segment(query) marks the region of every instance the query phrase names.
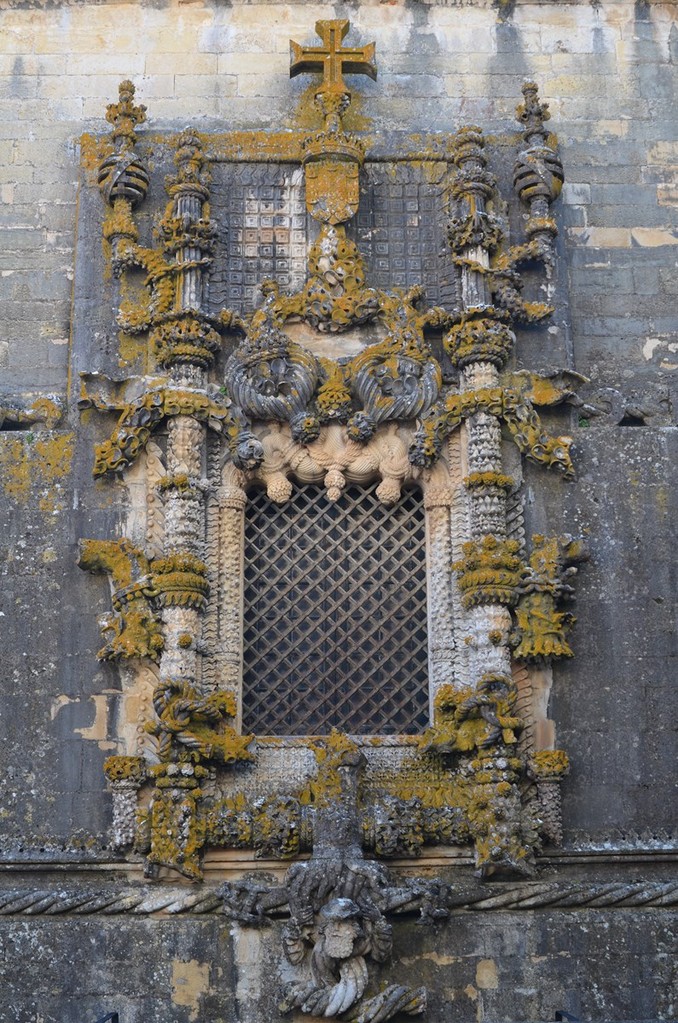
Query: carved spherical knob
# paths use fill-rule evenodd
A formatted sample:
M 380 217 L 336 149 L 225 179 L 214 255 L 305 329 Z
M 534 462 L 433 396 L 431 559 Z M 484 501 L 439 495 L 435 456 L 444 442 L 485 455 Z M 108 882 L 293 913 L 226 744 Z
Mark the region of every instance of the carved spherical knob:
M 123 154 L 111 154 L 100 165 L 98 175 L 98 183 L 105 200 L 111 204 L 117 199 L 127 199 L 133 207 L 145 198 L 149 185 L 149 178 L 148 173 L 140 160 L 134 152 L 127 152 Z
M 558 197 L 561 191 L 564 178 L 562 164 L 557 153 L 548 146 L 536 146 L 519 153 L 514 169 L 514 186 L 521 200 L 526 203 L 537 198 L 545 199 L 550 203 Z

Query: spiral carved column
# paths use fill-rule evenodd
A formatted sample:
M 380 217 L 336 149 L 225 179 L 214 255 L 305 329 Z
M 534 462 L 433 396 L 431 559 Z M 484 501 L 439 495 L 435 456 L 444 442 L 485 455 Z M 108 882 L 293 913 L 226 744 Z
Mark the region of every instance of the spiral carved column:
M 204 471 L 206 426 L 186 414 L 169 418 L 166 454 L 167 475 L 159 484 L 165 507 L 165 557 L 156 562 L 157 582 L 165 627 L 165 644 L 160 665 L 161 678 L 199 681 L 199 651 L 201 647 L 201 613 L 208 597 L 207 568 L 205 561 L 205 512 Z M 158 363 L 168 369 L 174 390 L 202 392 L 219 339 L 202 315 L 205 280 L 210 261 L 212 228 L 202 214 L 209 195 L 204 157 L 198 137 L 189 131 L 180 136 L 175 158 L 178 173 L 168 186 L 170 201 L 161 225 L 164 252 L 174 285 L 170 308 L 154 327 L 151 338 Z
M 490 265 L 490 253 L 500 240 L 499 226 L 488 207 L 494 196 L 495 180 L 486 167 L 483 136 L 480 129 L 473 127 L 460 130 L 455 151 L 456 174 L 451 191 L 456 203 L 456 215 L 451 222 L 448 235 L 460 269 L 464 310 L 461 323 L 451 328 L 444 341 L 460 372 L 460 392 L 482 399 L 483 409 L 468 416 L 466 428 L 468 476 L 465 481 L 468 493 L 471 541 L 464 546 L 464 559 L 456 563 L 465 604 L 469 611 L 469 662 L 471 679 L 476 681 L 487 672 L 510 675 L 510 652 L 508 643 L 511 621 L 507 605 L 514 599 L 509 578 L 518 565 L 513 546 L 506 538 L 506 488 L 512 482 L 502 473 L 501 428 L 501 396 L 499 370 L 510 350 L 513 336 L 499 320 L 491 302 L 486 272 Z

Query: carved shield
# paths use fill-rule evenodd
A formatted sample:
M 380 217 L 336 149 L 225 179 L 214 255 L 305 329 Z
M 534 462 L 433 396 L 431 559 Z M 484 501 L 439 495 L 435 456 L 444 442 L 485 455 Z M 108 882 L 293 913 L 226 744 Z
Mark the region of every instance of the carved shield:
M 352 161 L 328 160 L 308 163 L 305 167 L 306 199 L 307 210 L 316 220 L 333 225 L 347 221 L 356 213 L 359 203 L 359 165 Z

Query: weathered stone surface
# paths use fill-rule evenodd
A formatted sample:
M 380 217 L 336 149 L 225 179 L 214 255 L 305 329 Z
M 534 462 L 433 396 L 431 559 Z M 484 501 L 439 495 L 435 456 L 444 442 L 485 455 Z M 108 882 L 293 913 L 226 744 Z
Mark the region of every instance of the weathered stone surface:
M 506 133 L 524 79 L 534 77 L 550 106 L 568 182 L 554 210 L 560 229 L 557 268 L 544 298 L 558 307 L 551 326 L 519 330 L 518 366 L 573 369 L 592 380 L 580 390 L 587 407 L 543 414 L 553 432 L 572 432 L 576 481 L 547 480 L 527 466 L 527 531 L 584 534 L 592 559 L 578 574 L 573 661 L 557 666 L 548 713 L 573 766 L 562 785 L 565 849 L 542 862 L 542 878 L 585 887 L 609 861 L 602 884 L 638 883 L 671 885 L 675 794 L 675 488 L 678 358 L 676 68 L 678 57 L 678 12 L 673 2 L 469 2 L 366 3 L 351 11 L 356 40 L 377 39 L 379 82 L 355 79 L 346 129 L 367 135 L 381 161 L 412 147 L 412 181 L 401 182 L 389 162 L 369 166 L 386 210 L 362 206 L 359 227 L 376 273 L 381 230 L 398 230 L 398 188 L 417 185 L 415 218 L 426 217 L 430 172 L 416 158 L 420 133 L 448 135 L 465 122 L 496 132 L 487 153 L 506 193 L 515 138 Z M 119 352 L 113 320 L 117 283 L 106 278 L 91 145 L 81 132 L 101 132 L 103 111 L 122 78 L 133 77 L 149 110 L 148 151 L 157 181 L 172 170 L 163 139 L 189 123 L 207 132 L 315 126 L 311 84 L 287 78 L 289 37 L 311 41 L 314 20 L 336 14 L 325 4 L 89 3 L 55 6 L 8 2 L 3 13 L 4 53 L 0 58 L 0 196 L 3 202 L 0 284 L 5 311 L 0 329 L 1 389 L 25 401 L 50 393 L 71 404 L 52 430 L 39 423 L 0 433 L 2 665 L 0 700 L 0 908 L 8 885 L 64 886 L 59 864 L 86 861 L 89 873 L 65 876 L 102 894 L 101 877 L 118 878 L 119 858 L 105 847 L 112 808 L 101 765 L 114 746 L 123 697 L 115 667 L 95 660 L 101 642 L 96 617 L 109 609 L 108 583 L 75 568 L 78 537 L 119 535 L 128 508 L 123 488 L 91 484 L 92 443 L 107 436 L 106 424 L 75 413 L 79 372 L 144 372 L 143 354 L 132 340 Z M 592 893 L 601 908 L 562 908 L 473 910 L 471 901 L 432 931 L 403 918 L 395 923 L 394 957 L 404 982 L 428 986 L 430 1021 L 550 1019 L 560 1007 L 584 1019 L 675 1019 L 675 917 L 654 899 L 613 909 L 609 888 Z M 211 1020 L 255 1022 L 277 1018 L 279 922 L 258 933 L 211 915 L 78 915 L 8 915 L 0 925 L 0 1020 L 79 1023 L 117 1008 L 123 1023 Z M 139 220 L 146 243 L 165 197 L 153 194 Z M 403 269 L 403 284 L 427 275 L 414 251 Z M 453 289 L 431 275 L 431 300 L 451 303 Z M 468 857 L 447 879 L 473 885 Z M 214 302 L 238 282 L 216 280 Z
M 394 925 L 394 956 L 400 963 L 400 975 L 426 985 L 429 991 L 428 1020 L 461 1022 L 470 1018 L 549 1020 L 561 1008 L 583 1019 L 672 1019 L 676 1010 L 671 991 L 675 983 L 676 917 L 670 911 L 595 909 L 573 912 L 551 909 L 519 914 L 460 911 L 431 930 L 402 919 Z M 42 1015 L 46 1023 L 62 1019 L 72 1023 L 116 1009 L 124 1023 L 190 1023 L 202 1019 L 251 1023 L 277 1015 L 275 1008 L 286 976 L 275 968 L 282 923 L 258 930 L 244 928 L 217 916 L 182 918 L 160 914 L 151 918 L 39 918 L 4 921 L 0 927 L 1 952 L 31 965 L 30 991 L 21 975 L 5 977 L 0 998 L 0 1012 L 14 1023 L 32 1023 Z M 376 971 L 385 982 L 390 972 L 387 964 Z
M 559 740 L 569 752 L 579 780 L 565 779 L 563 789 L 566 844 L 612 847 L 647 843 L 649 847 L 675 843 L 675 822 L 665 809 L 675 802 L 675 735 L 667 725 L 675 702 L 675 552 L 670 523 L 676 518 L 676 496 L 671 477 L 678 453 L 678 438 L 675 428 L 624 427 L 574 430 L 577 480 L 563 488 L 559 497 L 546 491 L 544 505 L 531 507 L 527 528 L 540 532 L 544 519 L 577 523 L 593 555 L 578 577 L 574 639 L 578 661 L 556 667 L 551 714 L 558 723 Z

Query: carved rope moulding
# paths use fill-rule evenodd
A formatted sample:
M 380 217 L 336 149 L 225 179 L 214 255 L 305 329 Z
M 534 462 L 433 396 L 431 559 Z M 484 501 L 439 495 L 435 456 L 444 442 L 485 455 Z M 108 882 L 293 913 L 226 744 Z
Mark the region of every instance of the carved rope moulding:
M 78 885 L 60 884 L 57 888 L 24 886 L 4 888 L 0 894 L 0 916 L 29 916 L 71 913 L 79 915 L 115 915 L 132 913 L 136 916 L 224 914 L 224 899 L 221 889 L 206 885 L 196 890 L 174 885 L 131 885 L 103 890 L 99 884 L 96 889 Z M 631 883 L 541 883 L 537 882 L 486 884 L 471 887 L 456 885 L 442 896 L 452 910 L 464 909 L 478 911 L 532 910 L 551 907 L 573 912 L 590 906 L 596 909 L 623 910 L 635 907 L 642 908 L 673 909 L 678 903 L 678 887 L 677 883 L 644 881 Z

